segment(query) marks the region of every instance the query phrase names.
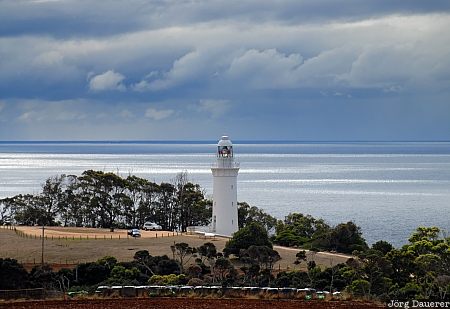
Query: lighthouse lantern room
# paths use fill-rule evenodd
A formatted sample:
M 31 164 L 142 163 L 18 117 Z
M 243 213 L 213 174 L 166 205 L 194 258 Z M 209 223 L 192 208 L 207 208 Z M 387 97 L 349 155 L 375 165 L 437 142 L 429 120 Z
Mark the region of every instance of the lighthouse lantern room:
M 211 168 L 213 176 L 213 214 L 211 226 L 212 232 L 219 235 L 230 236 L 238 230 L 238 217 L 237 194 L 237 177 L 239 169 L 239 164 L 234 159 L 233 145 L 228 136 L 223 136 L 218 143 L 217 149 L 216 162 L 213 163 Z

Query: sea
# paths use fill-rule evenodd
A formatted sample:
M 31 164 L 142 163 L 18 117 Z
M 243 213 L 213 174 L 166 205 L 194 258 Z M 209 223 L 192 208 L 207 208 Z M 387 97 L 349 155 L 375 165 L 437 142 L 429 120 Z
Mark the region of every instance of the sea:
M 436 226 L 450 233 L 450 142 L 307 142 L 285 141 L 234 141 L 235 158 L 241 164 L 238 179 L 238 200 L 260 208 L 281 220 L 291 212 L 299 212 L 323 219 L 331 225 L 352 221 L 361 227 L 365 239 L 370 244 L 380 240 L 387 240 L 397 247 L 406 243 L 412 232 L 419 226 Z M 133 174 L 158 183 L 172 181 L 179 172 L 187 172 L 190 180 L 201 185 L 207 197 L 212 196 L 212 176 L 210 168 L 215 159 L 216 141 L 84 141 L 80 142 L 0 142 L 0 198 L 26 193 L 39 193 L 42 185 L 48 177 L 61 174 L 71 174 L 80 175 L 84 170 L 92 169 L 118 173 L 123 176 Z

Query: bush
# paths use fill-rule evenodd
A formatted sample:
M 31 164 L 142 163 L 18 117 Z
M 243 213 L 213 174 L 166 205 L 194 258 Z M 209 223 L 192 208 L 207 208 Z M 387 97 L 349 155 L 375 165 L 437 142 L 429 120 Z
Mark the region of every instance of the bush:
M 183 274 L 178 275 L 172 274 L 168 275 L 154 275 L 150 278 L 148 283 L 150 284 L 163 285 L 177 285 L 186 284 L 186 276 Z
M 266 246 L 270 248 L 274 247 L 269 240 L 268 234 L 264 227 L 259 224 L 255 222 L 250 223 L 250 224 L 236 232 L 231 239 L 227 242 L 223 251 L 226 257 L 232 254 L 238 256 L 242 249 L 247 250 L 251 245 L 260 246 Z
M 21 264 L 18 263 L 17 260 L 8 258 L 0 258 L 0 290 L 13 289 L 18 289 L 27 287 L 29 283 L 28 280 L 28 274 Z

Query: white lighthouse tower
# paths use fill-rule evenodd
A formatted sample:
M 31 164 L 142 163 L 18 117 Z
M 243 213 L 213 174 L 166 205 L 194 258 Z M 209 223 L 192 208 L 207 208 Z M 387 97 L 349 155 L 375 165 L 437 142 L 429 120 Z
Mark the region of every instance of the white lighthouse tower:
M 231 236 L 235 232 L 238 230 L 238 217 L 237 194 L 237 179 L 239 168 L 239 164 L 234 161 L 233 145 L 228 136 L 222 136 L 221 140 L 218 142 L 216 163 L 215 161 L 211 168 L 213 176 L 213 207 L 212 228 L 212 232 L 221 235 Z

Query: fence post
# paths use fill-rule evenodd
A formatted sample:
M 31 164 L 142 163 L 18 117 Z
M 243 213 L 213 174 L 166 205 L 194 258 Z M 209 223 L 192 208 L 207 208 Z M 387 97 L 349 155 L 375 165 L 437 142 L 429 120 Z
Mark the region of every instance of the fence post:
M 156 233 L 156 238 L 158 238 L 158 233 Z

